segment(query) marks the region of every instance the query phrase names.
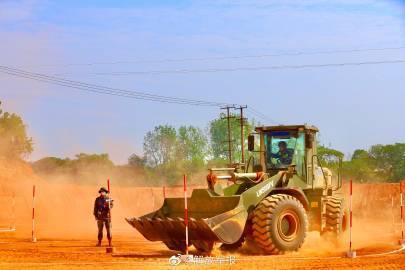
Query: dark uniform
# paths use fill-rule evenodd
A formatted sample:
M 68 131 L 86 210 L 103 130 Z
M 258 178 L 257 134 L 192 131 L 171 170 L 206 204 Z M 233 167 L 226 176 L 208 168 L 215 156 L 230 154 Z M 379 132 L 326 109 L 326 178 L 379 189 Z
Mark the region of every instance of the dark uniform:
M 289 165 L 292 163 L 292 159 L 294 152 L 294 150 L 288 148 L 284 150 L 286 151 L 279 151 L 278 153 L 270 155 L 273 157 L 279 160 L 281 164 L 285 165 Z
M 110 208 L 112 208 L 112 200 L 109 202 L 110 199 L 106 196 L 101 196 L 100 194 L 100 196 L 96 198 L 94 205 L 94 211 L 93 213 L 97 221 L 98 231 L 98 246 L 102 244 L 101 243 L 103 236 L 103 228 L 105 225 L 107 233 L 107 238 L 109 242 L 110 247 L 112 238 L 111 233 L 111 221 Z M 108 192 L 105 188 L 101 188 L 99 192 L 100 193 L 103 191 L 107 193 Z

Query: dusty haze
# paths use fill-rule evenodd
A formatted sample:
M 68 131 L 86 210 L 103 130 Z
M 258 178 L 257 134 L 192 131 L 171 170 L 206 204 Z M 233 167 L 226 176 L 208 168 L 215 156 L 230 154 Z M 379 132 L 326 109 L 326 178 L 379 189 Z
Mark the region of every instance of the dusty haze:
M 54 238 L 63 239 L 96 239 L 96 224 L 92 213 L 93 205 L 99 186 L 106 185 L 106 180 L 91 184 L 81 184 L 71 183 L 66 179 L 60 182 L 56 181 L 49 182 L 38 177 L 27 163 L 19 161 L 12 162 L 0 159 L 0 201 L 4 209 L 0 214 L 0 228 L 9 227 L 13 222 L 13 214 L 11 208 L 11 198 L 14 193 L 16 202 L 15 212 L 17 232 L 12 236 L 29 239 L 31 235 L 31 214 L 32 186 L 36 184 L 36 234 L 38 239 Z M 355 184 L 353 204 L 354 208 L 354 247 L 360 249 L 372 246 L 386 245 L 388 243 L 394 243 L 399 235 L 399 216 L 400 212 L 399 203 L 399 184 Z M 125 222 L 124 217 L 138 216 L 157 209 L 162 205 L 163 199 L 162 187 L 140 187 L 120 186 L 112 180 L 112 196 L 116 202 L 112 213 L 113 225 L 113 234 L 128 237 L 141 237 L 132 227 Z M 319 254 L 347 250 L 347 235 L 339 241 L 326 241 L 316 232 L 310 232 L 300 253 L 307 254 Z M 182 196 L 182 187 L 172 187 L 167 189 L 167 196 Z M 252 252 L 248 246 L 238 252 L 246 253 Z M 344 194 L 348 193 L 346 184 L 343 189 Z M 395 204 L 392 208 L 392 199 Z

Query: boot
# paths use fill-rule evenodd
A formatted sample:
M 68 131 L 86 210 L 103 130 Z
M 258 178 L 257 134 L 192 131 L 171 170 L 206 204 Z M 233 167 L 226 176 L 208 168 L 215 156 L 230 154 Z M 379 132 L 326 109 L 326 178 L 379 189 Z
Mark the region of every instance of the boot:
M 112 239 L 108 239 L 109 247 L 112 247 Z
M 101 247 L 101 241 L 100 239 L 96 245 L 96 247 Z

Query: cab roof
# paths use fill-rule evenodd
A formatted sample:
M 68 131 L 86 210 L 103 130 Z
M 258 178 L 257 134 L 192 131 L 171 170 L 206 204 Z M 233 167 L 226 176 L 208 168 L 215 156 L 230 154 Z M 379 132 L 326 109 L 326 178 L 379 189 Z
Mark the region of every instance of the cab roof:
M 270 131 L 278 131 L 293 130 L 297 130 L 302 129 L 308 131 L 314 132 L 318 132 L 319 130 L 318 128 L 312 125 L 302 124 L 304 125 L 286 125 L 268 126 L 259 126 L 255 128 L 256 133 L 257 132 Z

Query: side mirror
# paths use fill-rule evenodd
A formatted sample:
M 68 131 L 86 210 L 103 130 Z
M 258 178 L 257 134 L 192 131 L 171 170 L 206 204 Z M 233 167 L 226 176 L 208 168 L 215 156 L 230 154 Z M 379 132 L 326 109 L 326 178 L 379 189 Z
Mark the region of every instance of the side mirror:
M 254 151 L 255 144 L 254 139 L 255 141 L 254 135 L 249 135 L 248 138 L 248 150 L 250 151 Z
M 305 135 L 305 140 L 306 148 L 308 149 L 313 148 L 314 136 L 313 132 Z

